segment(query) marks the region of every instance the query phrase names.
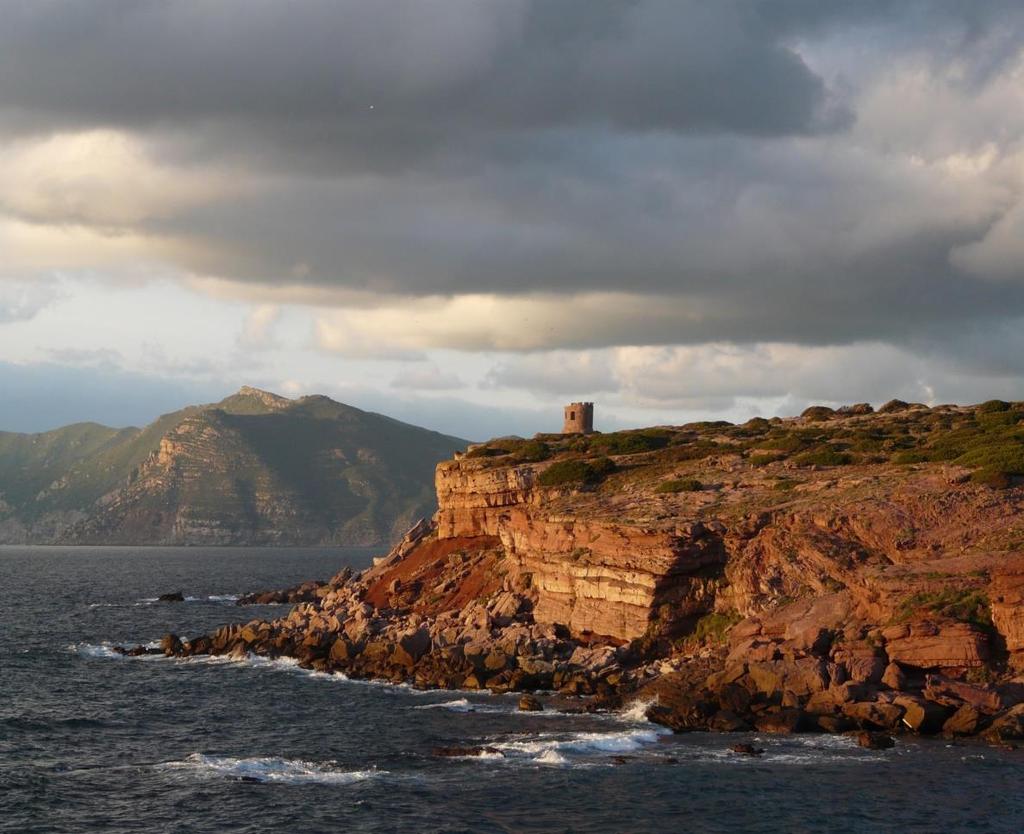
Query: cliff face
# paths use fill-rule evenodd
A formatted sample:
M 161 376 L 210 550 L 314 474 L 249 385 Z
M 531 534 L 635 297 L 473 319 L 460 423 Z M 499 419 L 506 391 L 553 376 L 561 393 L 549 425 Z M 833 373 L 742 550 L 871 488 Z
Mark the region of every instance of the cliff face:
M 1008 406 L 1004 410 L 903 408 L 888 414 L 832 415 L 828 420 L 760 421 L 744 428 L 716 425 L 581 439 L 548 437 L 542 454 L 518 451 L 515 443 L 496 441 L 437 467 L 436 540 L 458 539 L 471 551 L 474 538 L 499 541 L 510 566 L 532 596 L 536 621 L 568 625 L 571 632 L 627 641 L 643 636 L 684 639 L 705 619 L 710 623 L 746 619 L 752 623 L 787 612 L 799 622 L 802 600 L 829 597 L 844 626 L 854 623 L 865 633 L 856 639 L 889 648 L 888 657 L 921 668 L 983 665 L 991 654 L 1007 652 L 1013 665 L 1024 646 L 1024 622 L 1017 606 L 1024 595 L 1024 518 L 1021 492 L 1012 473 L 994 488 L 987 469 L 969 465 L 971 456 L 1014 458 L 1024 441 L 1017 422 L 1024 413 Z M 558 474 L 625 445 L 630 453 L 611 456 L 615 470 L 588 481 Z M 945 448 L 950 436 L 957 439 L 956 458 Z M 937 448 L 944 460 L 926 459 Z
M 315 396 L 294 400 L 245 387 L 239 393 L 213 405 L 191 407 L 162 418 L 144 429 L 113 430 L 98 426 L 72 427 L 43 435 L 0 435 L 0 541 L 81 544 L 288 544 L 376 544 L 394 539 L 417 518 L 434 510 L 432 474 L 435 464 L 463 446 L 464 442 Z
M 993 402 L 975 408 L 893 406 L 876 415 L 863 408 L 841 414 L 818 408 L 801 419 L 670 427 L 605 435 L 492 441 L 436 467 L 437 516 L 416 525 L 392 552 L 358 577 L 345 571 L 329 582 L 255 595 L 252 600 L 300 602 L 282 619 L 231 627 L 183 643 L 170 635 L 163 650 L 168 654 L 285 653 L 321 671 L 456 688 L 541 689 L 594 697 L 591 706 L 604 709 L 630 697 L 656 701 L 648 716 L 675 729 L 840 732 L 846 730 L 982 735 L 997 742 L 1024 738 L 1024 406 Z
M 720 538 L 699 524 L 686 523 L 652 526 L 624 523 L 612 517 L 572 511 L 573 494 L 560 495 L 537 485 L 537 466 L 494 467 L 479 459 L 463 459 L 439 464 L 436 475 L 439 509 L 436 517 L 438 539 L 485 537 L 498 538 L 520 574 L 528 575 L 536 597 L 534 613 L 538 621 L 565 624 L 576 633 L 586 632 L 625 641 L 643 635 L 660 606 L 671 606 L 673 618 L 706 612 L 714 581 L 699 575 L 704 568 L 725 562 Z

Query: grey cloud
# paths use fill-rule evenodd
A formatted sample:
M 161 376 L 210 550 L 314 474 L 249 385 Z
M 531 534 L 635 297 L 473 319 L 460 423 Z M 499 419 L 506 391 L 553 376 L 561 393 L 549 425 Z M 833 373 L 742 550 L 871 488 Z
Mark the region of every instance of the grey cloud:
M 273 2 L 269 0 L 97 0 L 73 2 L 0 0 L 0 123 L 9 135 L 113 125 L 142 135 L 158 166 L 224 166 L 249 188 L 124 220 L 125 230 L 143 233 L 153 254 L 192 272 L 255 285 L 298 285 L 366 291 L 390 300 L 487 294 L 503 297 L 544 292 L 561 297 L 570 316 L 575 294 L 624 290 L 650 301 L 542 334 L 541 346 L 783 341 L 830 345 L 876 339 L 907 344 L 957 328 L 1009 322 L 1024 309 L 1024 283 L 990 277 L 1012 252 L 1012 208 L 1021 186 L 995 174 L 1002 194 L 987 180 L 946 178 L 913 159 L 894 127 L 859 135 L 855 112 L 864 87 L 905 66 L 958 85 L 943 68 L 955 57 L 964 83 L 985 86 L 1019 53 L 1022 10 L 1010 2 L 823 0 L 457 0 L 435 5 L 413 0 Z M 839 84 L 830 66 L 805 57 L 834 42 L 873 59 Z M 1002 133 L 971 135 L 967 150 L 990 138 L 999 154 L 1012 155 L 1021 131 L 1008 121 Z M 950 153 L 970 115 L 955 111 L 935 115 L 935 132 L 952 134 Z M 64 221 L 90 225 L 88 214 L 78 212 Z
M 753 24 L 742 11 L 747 3 L 665 0 L 625 3 L 608 0 L 453 0 L 440 5 L 401 0 L 373 2 L 310 0 L 284 5 L 266 0 L 227 0 L 213 5 L 196 0 L 176 2 L 108 0 L 27 3 L 5 0 L 0 38 L 0 107 L 33 127 L 100 123 L 154 128 L 224 120 L 268 131 L 283 140 L 320 133 L 339 155 L 380 153 L 394 162 L 464 133 L 545 129 L 602 122 L 627 130 L 724 130 L 758 134 L 803 133 L 828 127 L 834 119 L 825 85 L 788 46 Z

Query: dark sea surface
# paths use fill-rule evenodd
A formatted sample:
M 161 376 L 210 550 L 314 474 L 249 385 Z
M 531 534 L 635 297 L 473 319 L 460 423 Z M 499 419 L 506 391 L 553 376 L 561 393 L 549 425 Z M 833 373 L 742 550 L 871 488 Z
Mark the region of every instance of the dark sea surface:
M 237 608 L 233 595 L 333 575 L 342 565 L 365 566 L 371 554 L 364 550 L 0 548 L 0 831 L 11 832 L 415 832 L 1024 832 L 1024 753 L 971 744 L 901 741 L 893 751 L 861 751 L 847 738 L 822 736 L 763 737 L 698 734 L 674 737 L 631 715 L 586 716 L 517 713 L 513 697 L 415 690 L 308 673 L 284 662 L 128 659 L 111 654 L 110 644 L 155 642 L 168 630 L 189 637 L 226 623 L 283 614 L 286 607 Z M 499 751 L 482 758 L 438 759 L 431 752 L 440 745 L 487 745 Z M 768 750 L 762 759 L 746 759 L 727 752 L 730 745 L 753 739 Z M 190 598 L 184 604 L 155 604 L 155 596 L 180 589 Z

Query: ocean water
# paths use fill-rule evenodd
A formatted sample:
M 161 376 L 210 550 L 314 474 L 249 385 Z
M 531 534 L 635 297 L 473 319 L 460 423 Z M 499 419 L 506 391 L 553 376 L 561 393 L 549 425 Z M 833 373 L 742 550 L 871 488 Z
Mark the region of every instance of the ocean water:
M 514 697 L 422 691 L 308 673 L 287 662 L 121 658 L 110 651 L 110 644 L 156 641 L 169 630 L 189 637 L 224 623 L 283 613 L 286 608 L 235 608 L 238 593 L 330 576 L 346 563 L 364 567 L 371 555 L 365 550 L 0 548 L 0 831 L 39 834 L 46 832 L 204 832 L 713 832 L 1024 832 L 1024 752 L 997 750 L 983 745 L 901 741 L 893 751 L 862 751 L 846 738 L 807 735 L 784 738 L 698 734 L 674 737 L 633 714 L 594 716 L 517 713 Z M 432 756 L 434 747 L 484 745 L 484 756 L 447 759 Z M 759 760 L 737 757 L 727 748 L 744 740 L 768 749 Z M 155 596 L 180 589 L 190 598 L 184 604 L 156 604 Z

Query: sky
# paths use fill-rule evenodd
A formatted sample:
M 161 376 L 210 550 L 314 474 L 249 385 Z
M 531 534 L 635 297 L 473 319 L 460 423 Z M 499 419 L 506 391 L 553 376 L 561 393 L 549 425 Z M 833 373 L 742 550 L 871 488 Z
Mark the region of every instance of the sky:
M 469 439 L 558 430 L 564 402 L 594 400 L 597 429 L 798 413 L 809 404 L 880 403 L 894 397 L 931 404 L 1024 398 L 1024 9 L 1017 0 L 293 0 L 0 0 L 0 430 L 41 431 L 81 419 L 136 426 L 187 403 L 214 401 L 247 384 L 294 396 L 317 393 Z

